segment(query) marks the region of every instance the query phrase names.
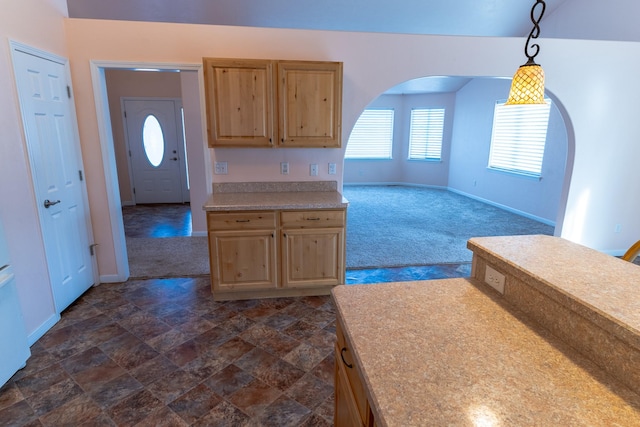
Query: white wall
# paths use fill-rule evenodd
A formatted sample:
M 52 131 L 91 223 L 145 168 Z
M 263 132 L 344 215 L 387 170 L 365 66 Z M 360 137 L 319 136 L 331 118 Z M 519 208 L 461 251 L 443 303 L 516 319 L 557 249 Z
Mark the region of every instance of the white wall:
M 640 41 L 640 26 L 638 26 L 638 17 L 640 13 L 640 3 L 636 0 L 568 0 L 550 14 L 545 16 L 541 22 L 541 35 L 539 40 L 549 37 L 621 41 Z
M 374 99 L 389 87 L 413 78 L 434 75 L 511 77 L 522 61 L 522 39 L 429 36 L 293 30 L 69 19 L 66 26 L 75 84 L 83 90 L 76 98 L 81 126 L 80 130 L 92 193 L 92 212 L 96 236 L 103 252 L 113 251 L 108 227 L 100 228 L 106 221 L 104 175 L 91 88 L 89 60 L 99 58 L 103 60 L 200 64 L 202 56 L 328 60 L 344 62 L 343 118 L 343 137 L 345 141 L 360 112 Z M 607 252 L 622 251 L 640 237 L 640 225 L 629 208 L 639 204 L 640 192 L 634 190 L 635 182 L 617 191 L 635 171 L 640 145 L 635 142 L 640 130 L 640 122 L 635 117 L 635 96 L 619 97 L 619 93 L 640 93 L 640 83 L 633 74 L 640 62 L 640 44 L 625 43 L 546 39 L 538 59 L 546 70 L 548 90 L 556 95 L 567 114 L 565 121 L 569 127 L 569 145 L 575 143 L 575 156 L 571 186 L 564 189 L 566 204 L 561 203 L 558 227 L 564 237 Z M 210 156 L 209 162 L 216 159 L 229 160 L 229 175 L 215 178 L 228 181 L 281 180 L 278 163 L 289 160 L 292 173 L 287 179 L 308 179 L 308 163 L 342 163 L 343 150 L 301 149 L 204 149 Z M 114 269 L 108 253 L 99 258 L 101 273 Z M 318 179 L 331 178 L 322 169 Z M 622 233 L 613 233 L 619 223 Z
M 65 0 L 22 0 L 18 2 L 3 1 L 0 17 L 0 91 L 3 95 L 0 99 L 0 193 L 0 218 L 6 231 L 11 259 L 14 268 L 20 301 L 30 342 L 34 342 L 57 320 L 46 262 L 30 169 L 9 48 L 9 39 L 62 56 L 67 55 L 63 23 L 63 17 L 67 13 Z
M 207 164 L 205 162 L 204 149 L 205 143 L 203 130 L 204 126 L 200 105 L 201 95 L 197 71 L 181 71 L 180 75 L 185 129 L 185 141 L 189 165 L 190 200 L 192 215 L 192 235 L 206 235 L 207 231 L 206 216 L 202 208 L 205 203 L 211 188 L 208 184 Z
M 510 88 L 510 79 L 474 79 L 457 92 L 456 113 L 454 124 L 451 163 L 449 177 L 449 188 L 500 205 L 508 207 L 550 224 L 555 223 L 560 203 L 561 192 L 563 185 L 568 144 L 565 124 L 556 106 L 552 102 L 543 163 L 542 180 L 495 171 L 487 169 L 492 131 L 495 101 L 506 99 Z
M 455 93 L 440 93 L 438 94 L 391 95 L 380 95 L 365 108 L 393 108 L 395 113 L 394 122 L 394 133 L 393 160 L 367 160 L 345 159 L 344 172 L 344 183 L 404 183 L 434 186 L 447 186 L 452 127 L 455 114 Z M 408 156 L 411 108 L 442 108 L 446 109 L 441 161 L 423 161 L 407 160 Z

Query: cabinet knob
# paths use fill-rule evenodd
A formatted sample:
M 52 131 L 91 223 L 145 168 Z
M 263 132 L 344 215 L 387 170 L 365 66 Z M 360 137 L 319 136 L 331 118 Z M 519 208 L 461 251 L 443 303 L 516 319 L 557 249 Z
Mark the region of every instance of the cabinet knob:
M 344 364 L 346 366 L 351 369 L 353 368 L 353 365 L 346 362 L 344 358 L 343 353 L 348 349 L 345 347 L 343 347 L 340 354 L 342 361 Z

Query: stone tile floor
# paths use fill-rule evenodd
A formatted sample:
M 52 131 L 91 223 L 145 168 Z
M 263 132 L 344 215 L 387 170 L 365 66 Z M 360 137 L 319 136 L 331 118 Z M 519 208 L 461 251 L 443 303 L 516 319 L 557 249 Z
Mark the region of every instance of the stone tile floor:
M 119 284 L 103 284 L 92 288 L 61 315 L 63 319 L 31 347 L 32 355 L 25 368 L 18 372 L 0 391 L 0 424 L 32 426 L 91 425 L 112 425 L 231 426 L 254 425 L 277 426 L 331 426 L 333 414 L 333 348 L 335 337 L 335 313 L 330 297 L 312 297 L 216 302 L 211 297 L 208 278 L 134 280 Z
M 59 322 L 31 347 L 32 354 L 25 367 L 0 389 L 0 425 L 21 426 L 164 426 L 332 426 L 334 398 L 333 382 L 335 327 L 335 312 L 330 297 L 308 297 L 219 302 L 212 301 L 208 277 L 135 280 L 93 287 L 63 313 Z M 126 235 L 130 237 L 190 236 L 190 213 L 187 205 L 143 206 L 122 209 Z M 468 276 L 470 265 L 457 264 L 386 269 L 352 270 L 347 271 L 347 283 L 370 283 Z

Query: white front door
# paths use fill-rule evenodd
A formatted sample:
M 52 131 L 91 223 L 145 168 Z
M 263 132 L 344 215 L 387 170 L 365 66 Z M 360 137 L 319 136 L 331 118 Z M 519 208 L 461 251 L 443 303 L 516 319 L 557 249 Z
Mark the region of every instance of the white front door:
M 65 59 L 48 56 L 37 56 L 14 44 L 12 51 L 15 75 L 38 208 L 53 294 L 57 312 L 64 310 L 94 283 L 94 266 L 90 246 L 92 241 L 90 220 L 76 122 L 70 97 L 71 93 Z
M 128 141 L 134 198 L 135 202 L 139 204 L 164 203 L 181 203 L 189 200 L 186 189 L 185 156 L 180 111 L 180 107 L 175 100 L 134 100 L 128 99 L 123 101 L 124 105 L 126 129 Z

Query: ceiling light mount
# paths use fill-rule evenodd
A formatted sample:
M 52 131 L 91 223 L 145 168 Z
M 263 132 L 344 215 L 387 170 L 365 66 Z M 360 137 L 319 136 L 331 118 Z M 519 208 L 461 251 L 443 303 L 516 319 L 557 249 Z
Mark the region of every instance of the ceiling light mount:
M 537 0 L 532 7 L 530 15 L 533 27 L 527 38 L 524 49 L 525 55 L 529 60 L 519 68 L 513 78 L 512 85 L 506 105 L 523 104 L 540 104 L 545 103 L 544 98 L 544 72 L 541 66 L 536 63 L 534 59 L 538 54 L 540 50 L 540 46 L 536 43 L 532 43 L 532 39 L 537 39 L 540 34 L 540 22 L 544 14 L 546 7 L 546 3 L 542 0 Z

